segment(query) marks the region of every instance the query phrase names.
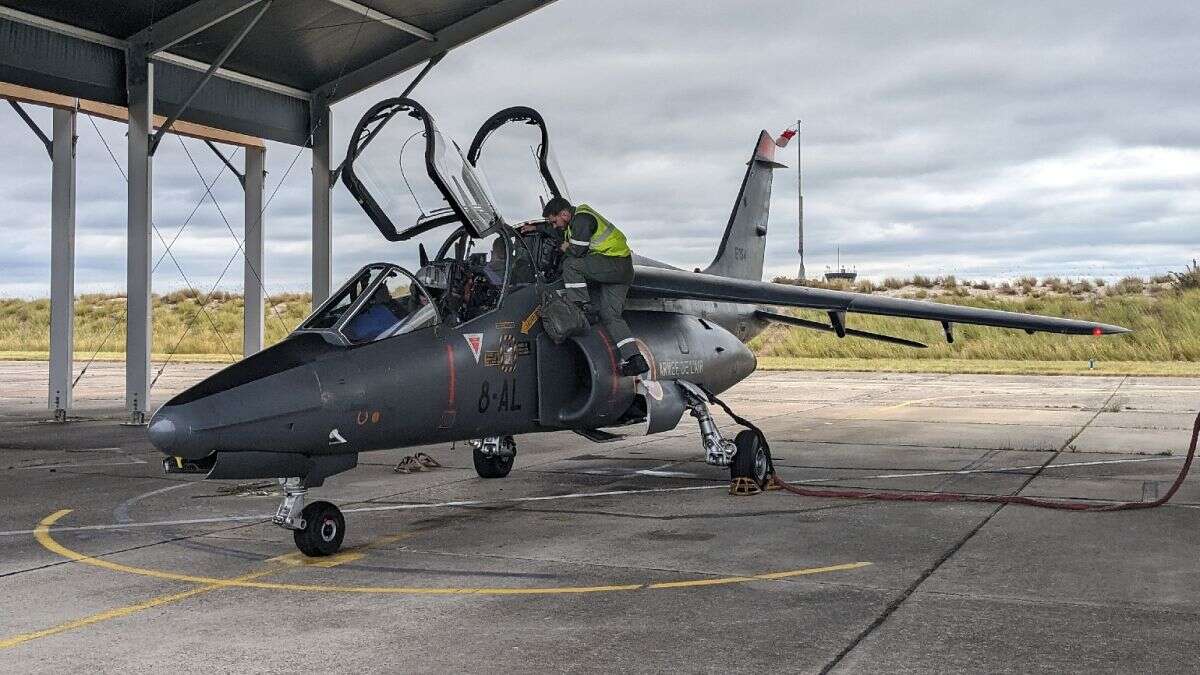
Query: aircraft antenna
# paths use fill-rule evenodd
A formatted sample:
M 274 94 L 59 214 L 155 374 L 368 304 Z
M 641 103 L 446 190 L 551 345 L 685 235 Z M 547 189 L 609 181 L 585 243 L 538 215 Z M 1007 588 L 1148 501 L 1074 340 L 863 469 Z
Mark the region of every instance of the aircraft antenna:
M 797 118 L 797 180 L 798 202 L 798 244 L 799 262 L 798 279 L 802 282 L 805 278 L 804 247 L 804 228 L 803 205 L 801 151 L 802 143 L 800 123 L 802 122 Z

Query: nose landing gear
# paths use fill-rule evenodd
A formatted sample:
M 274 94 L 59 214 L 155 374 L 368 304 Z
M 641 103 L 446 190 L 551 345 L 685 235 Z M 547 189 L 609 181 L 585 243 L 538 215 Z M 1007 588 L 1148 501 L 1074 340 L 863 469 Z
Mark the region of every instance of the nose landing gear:
M 513 436 L 494 437 L 487 437 L 471 442 L 474 467 L 481 478 L 502 478 L 507 476 L 513 467 L 516 451 L 516 444 Z
M 307 489 L 299 478 L 288 478 L 279 480 L 285 496 L 272 520 L 275 525 L 292 530 L 296 546 L 304 554 L 311 557 L 329 556 L 340 550 L 345 534 L 345 517 L 337 506 L 327 501 L 317 501 L 304 506 Z

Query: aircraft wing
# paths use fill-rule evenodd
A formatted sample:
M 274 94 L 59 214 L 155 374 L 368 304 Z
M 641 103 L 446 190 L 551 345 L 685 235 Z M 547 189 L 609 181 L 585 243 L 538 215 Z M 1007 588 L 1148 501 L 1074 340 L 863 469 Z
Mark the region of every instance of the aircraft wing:
M 677 299 L 686 299 L 771 305 L 823 310 L 829 312 L 831 320 L 840 335 L 844 330 L 843 313 L 861 313 L 938 321 L 946 323 L 974 324 L 1039 332 L 1087 335 L 1117 334 L 1130 332 L 1128 328 L 1094 322 L 922 301 L 741 279 L 635 264 L 635 277 L 630 290 L 630 296 Z

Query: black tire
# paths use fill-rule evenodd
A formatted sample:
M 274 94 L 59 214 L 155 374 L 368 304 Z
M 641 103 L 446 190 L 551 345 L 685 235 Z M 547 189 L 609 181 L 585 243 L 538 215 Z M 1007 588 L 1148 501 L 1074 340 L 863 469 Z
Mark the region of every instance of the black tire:
M 502 443 L 514 445 L 514 453 L 506 456 L 502 455 L 490 456 L 486 455 L 479 449 L 473 449 L 473 463 L 479 477 L 487 479 L 507 477 L 513 467 L 515 459 L 515 441 L 509 436 L 504 438 Z
M 320 557 L 332 555 L 340 549 L 345 534 L 345 519 L 339 508 L 327 501 L 316 501 L 303 508 L 301 515 L 305 523 L 305 528 L 294 531 L 294 541 L 299 550 L 307 556 Z
M 737 451 L 730 465 L 731 480 L 739 478 L 748 478 L 755 482 L 761 489 L 765 489 L 770 473 L 771 464 L 768 450 L 764 447 L 758 434 L 751 430 L 743 430 L 736 435 L 735 440 Z

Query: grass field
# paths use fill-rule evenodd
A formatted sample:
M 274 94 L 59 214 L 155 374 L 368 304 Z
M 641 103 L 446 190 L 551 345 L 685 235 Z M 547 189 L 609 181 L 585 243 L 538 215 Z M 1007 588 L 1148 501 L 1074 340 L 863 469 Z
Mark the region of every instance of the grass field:
M 1097 321 L 1133 328 L 1133 334 L 1103 337 L 1038 334 L 962 325 L 955 328 L 956 343 L 947 344 L 938 323 L 850 314 L 849 327 L 922 341 L 930 348 L 916 349 L 856 338 L 839 339 L 828 333 L 774 325 L 750 343 L 764 369 L 854 370 L 924 372 L 1200 375 L 1200 289 L 1173 287 L 1169 282 L 1131 278 L 1106 286 L 1100 283 L 1027 278 L 1003 285 L 917 277 L 910 280 L 887 280 L 881 284 L 860 285 L 856 290 L 960 304 Z M 217 292 L 203 304 L 194 292 L 180 291 L 154 297 L 154 359 L 231 362 L 241 354 L 243 304 L 240 295 Z M 124 322 L 125 298 L 111 295 L 83 295 L 76 302 L 75 345 L 78 359 L 122 360 L 125 343 Z M 49 347 L 49 300 L 0 299 L 0 359 L 45 360 Z M 296 293 L 271 297 L 265 318 L 267 345 L 279 341 L 309 313 L 309 295 Z M 824 313 L 789 309 L 797 316 L 826 322 Z
M 863 339 L 839 339 L 827 333 L 774 325 L 750 343 L 761 357 L 880 359 L 919 359 L 1061 361 L 1085 362 L 1091 359 L 1106 361 L 1200 362 L 1200 289 L 1180 293 L 1166 292 L 1156 295 L 1117 295 L 1081 299 L 1065 295 L 1008 298 L 997 296 L 941 296 L 936 301 L 981 307 L 1081 319 L 1119 325 L 1134 329 L 1132 334 L 1098 337 L 1038 333 L 1032 336 L 1019 331 L 963 325 L 955 326 L 955 343 L 947 344 L 939 323 L 852 314 L 847 320 L 848 327 L 916 340 L 930 346 L 926 349 L 916 349 Z M 795 315 L 814 320 L 829 320 L 821 312 L 795 311 Z
M 203 299 L 186 290 L 154 297 L 154 325 L 152 351 L 156 354 L 207 355 L 206 360 L 230 360 L 242 353 L 243 300 L 240 295 L 216 292 L 200 312 Z M 125 348 L 125 297 L 109 295 L 84 295 L 77 298 L 75 308 L 75 351 L 87 358 L 96 352 L 122 355 Z M 21 354 L 45 354 L 49 348 L 49 299 L 30 300 L 0 299 L 0 353 L 13 356 Z M 273 296 L 265 313 L 265 342 L 271 344 L 280 340 L 306 317 L 310 310 L 309 295 L 296 293 Z
M 790 370 L 861 372 L 992 374 L 1073 375 L 1111 376 L 1115 375 L 1200 377 L 1200 362 L 1120 361 L 1096 361 L 1091 368 L 1088 361 L 1046 361 L 967 359 L 944 358 L 940 359 L 873 358 L 799 358 L 765 356 L 758 359 L 758 370 Z

